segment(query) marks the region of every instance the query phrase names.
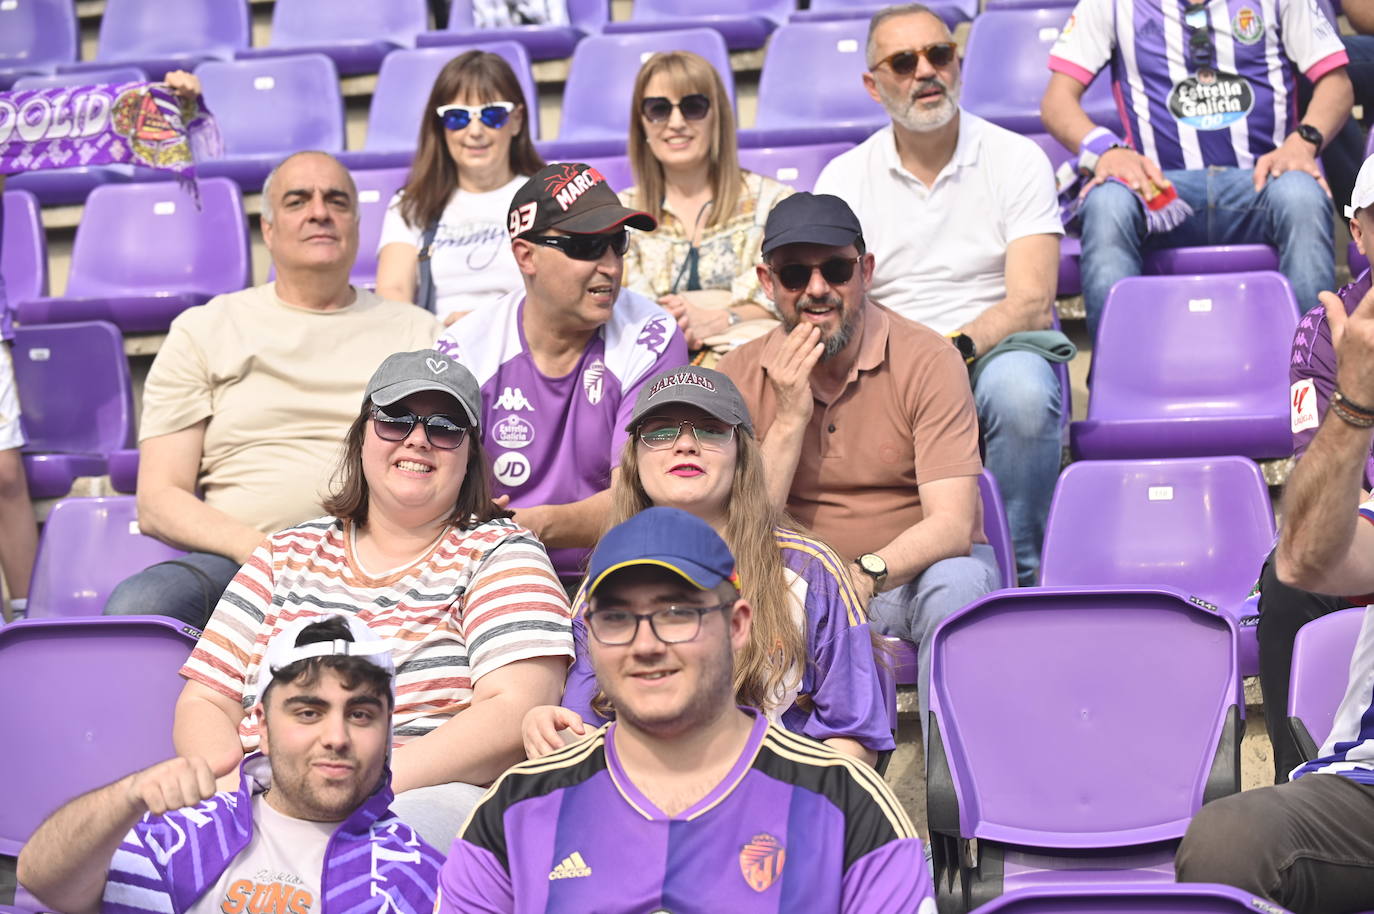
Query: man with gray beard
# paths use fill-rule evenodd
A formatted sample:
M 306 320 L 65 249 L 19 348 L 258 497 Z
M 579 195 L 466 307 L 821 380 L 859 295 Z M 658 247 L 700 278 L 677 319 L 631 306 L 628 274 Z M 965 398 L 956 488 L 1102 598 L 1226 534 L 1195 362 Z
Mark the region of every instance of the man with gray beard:
M 845 202 L 834 195 L 799 193 L 778 202 L 767 219 L 758 274 L 763 288 L 784 318 L 782 326 L 726 355 L 717 366 L 737 384 L 747 404 L 764 454 L 770 496 L 852 562 L 849 575 L 877 630 L 919 643 L 921 676 L 929 671 L 929 635 L 942 618 L 999 586 L 997 564 L 983 534 L 977 480 L 980 470 L 977 417 L 963 359 L 946 338 L 867 299 L 875 271 L 875 255 L 867 250 L 860 222 Z M 927 688 L 920 688 L 923 725 Z
M 915 3 L 885 8 L 873 17 L 869 31 L 864 87 L 889 113 L 892 123 L 859 146 L 829 162 L 817 181 L 816 192 L 835 194 L 848 202 L 859 216 L 878 264 L 870 291 L 873 300 L 946 336 L 971 367 L 976 408 L 985 441 L 986 459 L 1005 496 L 1021 584 L 1034 585 L 1050 501 L 1060 466 L 1062 395 L 1053 366 L 1037 352 L 999 350 L 989 355 L 1012 334 L 1050 328 L 1062 229 L 1053 174 L 1047 157 L 1035 143 L 960 109 L 960 61 L 948 27 L 924 6 Z

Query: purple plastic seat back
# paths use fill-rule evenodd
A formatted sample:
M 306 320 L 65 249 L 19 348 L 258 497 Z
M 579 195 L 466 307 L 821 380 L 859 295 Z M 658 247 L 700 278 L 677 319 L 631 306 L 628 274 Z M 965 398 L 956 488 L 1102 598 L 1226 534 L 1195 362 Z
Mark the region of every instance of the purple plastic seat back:
M 291 56 L 203 63 L 193 71 L 201 81 L 207 105 L 215 115 L 224 141 L 226 158 L 266 154 L 281 159 L 297 151 L 312 149 L 333 152 L 344 149 L 344 111 L 337 70 L 327 56 L 312 53 Z
M 853 147 L 851 143 L 840 142 L 808 145 L 759 148 L 744 148 L 739 150 L 739 162 L 742 167 L 789 185 L 799 191 L 811 192 L 821 171 L 830 160 Z
M 839 19 L 854 18 L 866 20 L 889 4 L 867 0 L 811 0 L 809 9 L 791 14 L 790 21 L 829 21 Z M 976 0 L 937 0 L 926 5 L 952 29 L 959 23 L 970 21 L 977 15 L 978 7 Z
M 671 28 L 707 27 L 719 31 L 731 50 L 748 50 L 762 47 L 773 30 L 795 10 L 795 0 L 636 0 L 632 7 L 629 21 L 606 23 L 602 30 L 606 33 L 633 32 Z
M 1014 551 L 1009 524 L 997 480 L 990 471 L 985 468 L 978 478 L 979 492 L 981 500 L 984 534 L 994 551 L 1001 576 L 1001 587 L 1016 587 L 1017 583 Z
M 244 288 L 250 282 L 251 270 L 246 219 L 238 186 L 224 178 L 202 178 L 199 182 L 201 208 L 175 181 L 102 186 L 91 192 L 74 243 L 66 297 L 156 296 L 183 292 L 209 296 Z
M 14 74 L 51 72 L 55 65 L 75 60 L 78 52 L 78 34 L 74 4 L 69 0 L 24 0 L 20 2 L 0 5 L 0 90 L 9 85 Z M 11 80 L 5 80 L 2 74 L 11 71 Z
M 383 42 L 402 47 L 413 47 L 415 36 L 429 27 L 428 9 L 425 0 L 387 0 L 381 3 L 374 0 L 275 0 L 269 45 L 273 48 L 320 48 L 335 44 Z
M 136 490 L 139 461 L 139 451 L 135 448 L 122 448 L 107 453 L 107 466 L 112 488 L 117 492 L 123 494 L 134 494 Z
M 969 111 L 1012 131 L 1028 135 L 1045 132 L 1039 112 L 1041 98 L 1049 80 L 1048 55 L 1070 13 L 1067 7 L 1046 9 L 993 9 L 985 11 L 974 20 L 968 37 L 961 71 L 963 82 L 961 105 Z M 1103 69 L 1081 98 L 1083 106 L 1093 122 L 1121 133 L 1121 123 L 1110 84 L 1110 73 Z
M 1146 883 L 1135 885 L 1099 885 L 1095 884 L 1040 886 L 1024 888 L 1009 892 L 980 907 L 977 914 L 1098 914 L 1108 911 L 1118 914 L 1253 914 L 1258 911 L 1274 914 L 1287 914 L 1286 910 L 1266 900 L 1229 886 L 1199 883 Z
M 134 421 L 131 381 L 121 333 L 110 323 L 94 321 L 57 325 L 32 325 L 16 327 L 13 348 L 13 361 L 22 414 L 21 423 L 28 442 L 26 451 L 100 454 L 132 445 Z
M 131 65 L 112 65 L 112 66 L 71 71 L 66 71 L 53 74 L 24 76 L 16 80 L 11 88 L 16 91 L 32 89 L 103 84 L 116 84 L 149 80 L 147 72 L 140 67 Z
M 58 807 L 78 795 L 174 755 L 171 737 L 174 705 L 184 683 L 178 674 L 199 633 L 193 628 L 164 617 L 116 616 L 20 621 L 0 628 L 0 687 L 6 695 L 23 697 L 0 706 L 0 726 L 11 749 L 0 754 L 0 854 L 15 856 L 36 827 Z
M 526 48 L 531 58 L 537 60 L 569 58 L 577 44 L 585 35 L 599 33 L 609 18 L 609 0 L 568 0 L 567 6 L 570 25 L 564 26 L 532 25 L 485 29 L 478 29 L 474 24 L 473 0 L 453 0 L 449 10 L 448 22 L 445 31 L 420 34 L 416 40 L 420 47 L 446 45 L 459 41 L 487 42 L 497 40 L 515 40 Z
M 889 122 L 885 110 L 867 94 L 861 78 L 866 69 L 865 48 L 868 22 L 861 20 L 793 23 L 780 27 L 770 39 L 760 77 L 755 131 L 762 141 L 754 143 L 747 130 L 741 141 L 750 145 L 782 145 L 841 140 L 856 143 Z M 825 79 L 816 79 L 816 73 L 825 73 Z M 798 91 L 798 86 L 807 86 L 807 91 Z
M 609 19 L 609 0 L 567 0 L 566 4 L 570 26 L 587 34 L 599 32 L 601 28 Z M 508 32 L 517 30 L 536 30 L 546 28 L 542 26 L 525 26 L 508 29 L 478 29 L 475 24 L 473 0 L 451 0 L 447 25 L 447 31 L 456 32 L 476 31 L 479 35 L 491 32 Z
M 612 189 L 619 193 L 626 190 L 635 184 L 631 163 L 627 155 L 610 155 L 608 156 L 591 156 L 583 159 L 584 163 L 598 169 Z
M 12 304 L 46 295 L 48 291 L 48 277 L 46 237 L 37 200 L 32 194 L 20 189 L 3 193 L 3 234 L 0 238 L 0 275 L 3 279 L 8 300 Z
M 1071 434 L 1075 454 L 1093 459 L 1204 456 L 1235 453 L 1256 458 L 1283 457 L 1291 455 L 1288 364 L 1299 313 L 1288 281 L 1276 272 L 1258 272 L 1195 276 L 1140 276 L 1120 280 L 1108 295 L 1095 347 L 1092 383 L 1086 421 L 1072 423 Z
M 112 590 L 122 580 L 154 564 L 183 556 L 185 552 L 139 532 L 135 496 L 124 496 L 62 499 L 54 506 L 44 525 L 29 595 L 28 616 L 32 618 L 99 616 Z
M 1063 163 L 1076 156 L 1076 153 L 1069 150 L 1053 137 L 1047 133 L 1039 132 L 1040 133 L 1028 134 L 1028 138 L 1034 140 L 1046 154 L 1050 161 L 1051 167 L 1056 172 Z
M 1144 254 L 1142 268 L 1146 275 L 1192 275 L 1236 272 L 1275 271 L 1279 270 L 1278 251 L 1268 244 L 1243 244 L 1237 245 L 1196 246 L 1151 250 Z
M 1299 629 L 1294 643 L 1287 713 L 1290 720 L 1299 720 L 1315 744 L 1319 747 L 1329 735 L 1337 709 L 1347 689 L 1352 656 L 1367 611 L 1365 607 L 1356 607 L 1337 611 L 1308 622 Z
M 147 59 L 206 58 L 230 59 L 235 51 L 249 47 L 251 37 L 251 24 L 248 4 L 242 0 L 178 0 L 170 4 L 162 0 L 106 0 L 95 59 L 99 61 L 135 61 Z M 164 73 L 155 73 L 156 78 L 161 79 Z
M 352 283 L 370 288 L 375 286 L 377 263 L 378 245 L 388 204 L 396 192 L 405 184 L 408 174 L 408 168 L 394 168 L 352 172 L 358 191 L 359 219 L 359 250 L 349 278 Z

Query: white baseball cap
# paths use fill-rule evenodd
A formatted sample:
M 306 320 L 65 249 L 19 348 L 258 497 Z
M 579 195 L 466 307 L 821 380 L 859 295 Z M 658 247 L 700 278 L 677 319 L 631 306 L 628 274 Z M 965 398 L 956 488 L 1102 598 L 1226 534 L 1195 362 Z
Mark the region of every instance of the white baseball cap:
M 1345 208 L 1345 217 L 1354 218 L 1357 211 L 1374 204 L 1374 155 L 1365 160 L 1359 171 L 1351 197 L 1350 203 Z
M 394 663 L 389 643 L 376 635 L 358 617 L 335 614 L 331 616 L 313 616 L 296 619 L 289 623 L 270 639 L 262 663 L 257 671 L 254 682 L 255 704 L 261 704 L 264 692 L 278 671 L 299 660 L 329 656 L 356 656 L 384 671 L 389 676 L 394 699 Z M 297 647 L 297 639 L 307 626 L 331 619 L 342 619 L 352 635 L 353 641 L 339 639 L 313 642 Z

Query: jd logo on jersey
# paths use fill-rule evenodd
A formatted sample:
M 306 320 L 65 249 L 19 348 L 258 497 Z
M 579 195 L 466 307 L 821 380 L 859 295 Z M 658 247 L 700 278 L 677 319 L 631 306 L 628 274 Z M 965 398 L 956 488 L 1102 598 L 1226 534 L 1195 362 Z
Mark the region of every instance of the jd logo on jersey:
M 515 451 L 508 451 L 497 457 L 493 463 L 493 473 L 497 480 L 508 487 L 517 487 L 527 482 L 530 476 L 530 463 L 524 455 Z
M 1199 130 L 1221 130 L 1246 117 L 1254 106 L 1254 95 L 1248 81 L 1234 75 L 1203 69 L 1195 76 L 1175 84 L 1168 97 L 1167 104 L 1172 115 L 1182 123 Z

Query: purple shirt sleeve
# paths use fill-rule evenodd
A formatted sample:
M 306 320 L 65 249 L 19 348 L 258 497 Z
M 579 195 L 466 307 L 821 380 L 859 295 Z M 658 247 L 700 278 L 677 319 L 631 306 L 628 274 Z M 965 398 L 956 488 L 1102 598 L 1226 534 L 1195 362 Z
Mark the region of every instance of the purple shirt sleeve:
M 561 705 L 577 714 L 593 727 L 599 727 L 610 721 L 595 712 L 592 707 L 592 702 L 598 690 L 587 647 L 588 634 L 582 613 L 586 607 L 579 604 L 573 624 L 575 659 L 568 671 L 565 682 L 565 689 Z
M 845 871 L 842 887 L 841 914 L 866 914 L 880 911 L 886 914 L 936 914 L 932 881 L 926 865 L 920 839 L 906 838 L 889 842 L 858 859 Z
M 490 851 L 467 842 L 460 837 L 454 841 L 440 873 L 438 901 L 434 914 L 505 914 L 516 911 L 510 875 Z
M 614 433 L 611 444 L 611 468 L 618 467 L 623 446 L 629 435 L 626 428 L 632 416 L 639 390 L 648 379 L 667 369 L 688 365 L 689 359 L 685 339 L 675 324 L 671 324 L 671 334 L 665 347 L 652 366 L 624 388 L 615 421 Z

